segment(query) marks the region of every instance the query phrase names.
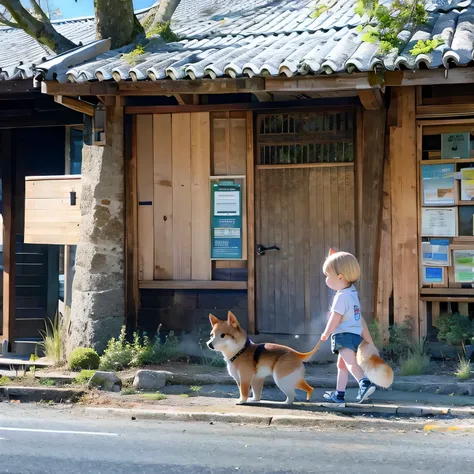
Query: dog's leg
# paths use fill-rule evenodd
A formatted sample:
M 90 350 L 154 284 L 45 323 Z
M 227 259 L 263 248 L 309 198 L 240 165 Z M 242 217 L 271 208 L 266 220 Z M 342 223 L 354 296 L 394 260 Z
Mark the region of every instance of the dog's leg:
M 264 378 L 260 378 L 254 377 L 252 380 L 251 384 L 252 392 L 252 397 L 248 401 L 252 402 L 256 402 L 260 401 L 264 383 Z
M 297 364 L 290 373 L 288 369 L 288 357 L 283 356 L 279 359 L 274 368 L 273 374 L 275 382 L 280 389 L 284 392 L 287 397 L 285 404 L 290 405 L 293 403 L 296 395 L 295 390 L 300 380 L 304 379 L 304 367 L 302 363 L 298 366 Z
M 240 394 L 240 398 L 237 403 L 238 405 L 247 403 L 249 393 L 250 385 L 250 380 L 247 378 L 241 378 L 241 380 L 239 386 Z
M 302 379 L 297 383 L 296 388 L 301 390 L 307 392 L 307 400 L 308 402 L 311 398 L 312 394 L 314 390 L 304 379 Z

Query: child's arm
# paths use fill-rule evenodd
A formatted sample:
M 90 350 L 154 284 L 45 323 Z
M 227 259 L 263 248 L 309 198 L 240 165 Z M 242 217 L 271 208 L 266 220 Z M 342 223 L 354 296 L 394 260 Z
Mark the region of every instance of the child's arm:
M 342 318 L 342 315 L 336 312 L 332 312 L 330 316 L 329 320 L 323 333 L 321 337 L 321 340 L 327 340 L 340 323 Z
M 364 319 L 365 318 L 361 318 L 362 323 L 363 327 L 363 331 L 361 335 L 364 340 L 370 344 L 374 345 L 373 340 L 367 325 Z

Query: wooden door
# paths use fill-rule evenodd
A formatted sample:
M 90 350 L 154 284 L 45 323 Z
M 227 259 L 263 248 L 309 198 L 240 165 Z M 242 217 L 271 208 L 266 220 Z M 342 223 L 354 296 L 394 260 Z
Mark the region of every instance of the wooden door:
M 258 129 L 257 143 L 259 151 L 256 173 L 256 244 L 265 247 L 277 246 L 280 250 L 270 250 L 256 256 L 256 291 L 257 329 L 259 333 L 286 334 L 319 334 L 325 326 L 330 295 L 321 269 L 330 247 L 355 253 L 354 218 L 354 178 L 351 112 L 342 112 L 328 117 L 324 114 L 294 114 L 266 115 L 258 117 Z M 265 130 L 272 129 L 264 122 L 277 121 L 282 125 L 279 132 L 264 134 Z M 344 119 L 341 125 L 341 114 Z

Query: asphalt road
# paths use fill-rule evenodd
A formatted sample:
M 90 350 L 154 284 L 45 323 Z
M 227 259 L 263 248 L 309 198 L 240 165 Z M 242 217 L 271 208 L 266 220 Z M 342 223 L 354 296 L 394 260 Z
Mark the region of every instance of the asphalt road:
M 34 406 L 13 408 L 0 403 L 0 473 L 36 474 L 49 473 L 149 473 L 184 474 L 193 473 L 220 474 L 236 472 L 241 473 L 281 474 L 342 472 L 359 473 L 471 472 L 474 461 L 473 434 L 408 433 L 382 432 L 296 430 L 279 428 L 197 423 L 165 423 L 150 421 L 134 421 L 126 419 L 93 419 L 79 416 L 73 412 L 39 409 Z

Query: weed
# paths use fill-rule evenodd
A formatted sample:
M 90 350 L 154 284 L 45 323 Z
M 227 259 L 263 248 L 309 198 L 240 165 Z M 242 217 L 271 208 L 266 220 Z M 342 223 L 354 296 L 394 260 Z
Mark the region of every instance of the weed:
M 88 384 L 89 381 L 96 371 L 94 370 L 83 370 L 76 376 L 75 381 L 77 384 L 84 385 Z
M 147 32 L 147 39 L 153 36 L 160 35 L 163 40 L 167 43 L 179 41 L 180 38 L 173 32 L 170 25 L 170 21 L 166 22 L 161 22 L 157 24 Z
M 471 373 L 472 367 L 470 361 L 465 359 L 464 357 L 460 357 L 460 361 L 459 362 L 458 367 L 455 373 L 456 378 L 460 379 L 461 380 L 467 380 L 471 377 Z
M 143 45 L 139 44 L 138 44 L 135 49 L 130 52 L 131 53 L 123 54 L 122 56 L 122 60 L 126 62 L 130 65 L 135 67 L 138 63 L 138 58 L 145 53 L 145 51 Z
M 122 389 L 121 395 L 126 396 L 130 395 L 134 395 L 138 393 L 135 389 L 131 388 L 127 388 L 123 390 Z
M 159 392 L 155 392 L 157 393 L 147 393 L 140 395 L 144 398 L 148 400 L 152 400 L 157 401 L 168 399 L 166 395 Z
M 200 386 L 190 386 L 190 390 L 193 392 L 197 392 L 196 393 L 200 391 L 203 388 Z
M 53 321 L 49 320 L 45 323 L 45 331 L 40 331 L 40 332 L 44 341 L 40 344 L 43 349 L 46 358 L 50 360 L 55 365 L 59 365 L 64 359 L 64 348 L 65 338 L 68 327 L 68 321 L 62 321 L 58 313 L 57 312 Z
M 0 386 L 4 386 L 10 383 L 11 381 L 11 379 L 5 376 L 0 376 Z
M 189 394 L 183 393 L 179 395 L 184 398 L 189 398 Z
M 424 353 L 417 352 L 413 352 L 401 360 L 400 375 L 404 376 L 408 376 L 421 375 L 425 374 L 429 366 L 430 360 L 430 356 Z
M 125 326 L 124 326 L 118 339 L 113 338 L 109 342 L 100 362 L 100 368 L 104 370 L 119 370 L 128 367 L 135 367 L 153 364 L 160 364 L 172 360 L 177 360 L 183 356 L 179 349 L 179 340 L 171 330 L 167 336 L 162 344 L 159 334 L 161 328 L 161 324 L 156 334 L 153 343 L 145 333 L 142 341 L 138 333 L 133 333 L 133 342 L 130 343 L 125 340 Z
M 56 381 L 53 379 L 44 378 L 39 381 L 40 385 L 45 386 L 54 386 L 56 385 Z

